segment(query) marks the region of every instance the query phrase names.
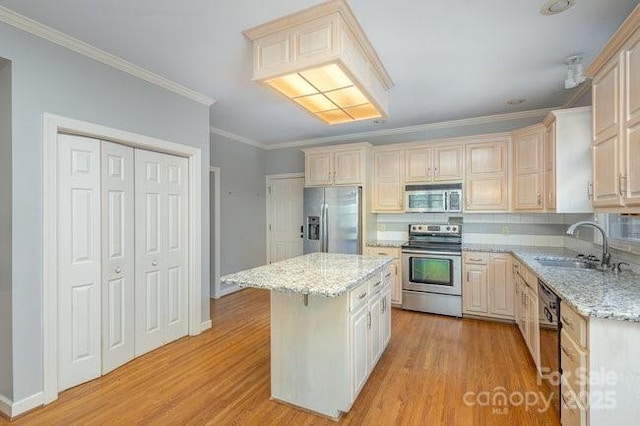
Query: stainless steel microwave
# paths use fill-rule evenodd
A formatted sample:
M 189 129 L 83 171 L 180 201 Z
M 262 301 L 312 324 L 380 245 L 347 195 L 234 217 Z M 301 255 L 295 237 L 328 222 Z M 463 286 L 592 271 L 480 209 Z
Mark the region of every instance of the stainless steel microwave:
M 440 184 L 438 185 L 407 185 L 405 188 L 405 212 L 462 212 L 462 184 Z

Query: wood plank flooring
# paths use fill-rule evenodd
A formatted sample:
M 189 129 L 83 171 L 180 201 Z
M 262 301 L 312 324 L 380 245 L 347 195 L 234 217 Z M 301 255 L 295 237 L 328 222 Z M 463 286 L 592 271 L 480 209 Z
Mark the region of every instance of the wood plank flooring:
M 270 400 L 269 291 L 249 289 L 211 302 L 213 328 L 199 336 L 184 338 L 137 359 L 103 377 L 61 393 L 58 401 L 19 417 L 10 422 L 0 417 L 0 425 L 77 425 L 132 424 L 177 425 L 331 425 L 335 422 Z M 350 412 L 340 419 L 339 424 L 354 425 L 558 425 L 557 413 L 552 409 L 540 412 L 543 404 L 528 407 L 521 399 L 528 397 L 530 401 L 544 389 L 537 383 L 535 369 L 515 325 L 452 318 L 392 309 L 392 340 Z

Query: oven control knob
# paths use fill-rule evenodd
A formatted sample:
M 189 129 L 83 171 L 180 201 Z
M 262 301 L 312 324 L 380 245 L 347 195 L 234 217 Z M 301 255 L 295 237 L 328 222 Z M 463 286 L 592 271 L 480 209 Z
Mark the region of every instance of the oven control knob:
M 452 230 L 451 229 L 451 227 L 447 226 L 446 229 L 448 231 Z
M 422 226 L 418 226 L 418 228 L 417 226 L 418 230 L 422 230 Z

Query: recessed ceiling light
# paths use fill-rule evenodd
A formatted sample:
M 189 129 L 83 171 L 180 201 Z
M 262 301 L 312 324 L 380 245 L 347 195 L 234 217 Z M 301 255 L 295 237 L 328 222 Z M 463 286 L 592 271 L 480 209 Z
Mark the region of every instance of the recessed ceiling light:
M 525 102 L 525 99 L 521 98 L 517 99 L 511 99 L 506 102 L 507 105 L 517 105 Z
M 575 4 L 575 0 L 547 0 L 540 10 L 540 13 L 544 15 L 550 15 L 560 13 L 568 9 Z

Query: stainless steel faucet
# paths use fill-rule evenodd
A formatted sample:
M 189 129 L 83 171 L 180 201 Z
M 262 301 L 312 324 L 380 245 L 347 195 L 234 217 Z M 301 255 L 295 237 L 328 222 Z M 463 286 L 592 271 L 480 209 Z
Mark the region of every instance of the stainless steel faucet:
M 589 225 L 594 227 L 600 231 L 602 235 L 603 245 L 603 252 L 602 257 L 601 264 L 603 268 L 607 268 L 609 266 L 611 258 L 609 251 L 608 236 L 607 238 L 606 230 L 599 224 L 595 222 L 589 221 L 580 221 L 573 224 L 567 229 L 566 234 L 571 235 L 575 233 L 576 228 L 582 225 Z

